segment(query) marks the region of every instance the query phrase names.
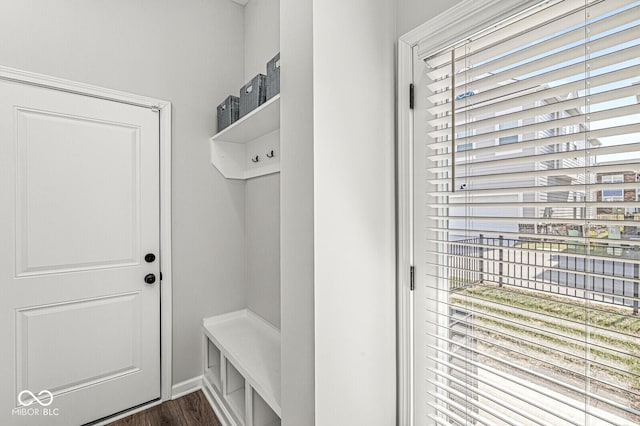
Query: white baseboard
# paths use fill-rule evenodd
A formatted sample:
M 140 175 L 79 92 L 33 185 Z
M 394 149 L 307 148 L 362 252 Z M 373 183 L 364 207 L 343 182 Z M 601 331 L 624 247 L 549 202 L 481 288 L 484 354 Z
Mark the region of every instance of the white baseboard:
M 220 403 L 217 396 L 205 379 L 203 381 L 203 385 L 202 390 L 222 426 L 238 426 L 231 418 L 225 407 Z
M 183 381 L 172 386 L 172 390 L 171 397 L 172 400 L 179 398 L 190 393 L 194 392 L 203 388 L 203 376 L 198 376 L 184 381 Z
M 172 388 L 171 399 L 173 400 L 194 392 L 200 390 L 202 390 L 211 407 L 223 426 L 236 426 L 236 424 L 228 420 L 228 414 L 224 408 L 222 408 L 204 381 L 203 376 L 198 376 L 173 385 Z M 112 417 L 102 420 L 92 426 L 105 426 L 113 422 L 140 412 L 161 404 L 163 400 L 158 400 L 124 412 Z
M 232 420 L 230 420 L 230 415 L 224 406 L 220 402 L 217 397 L 207 383 L 203 376 L 198 376 L 173 385 L 172 390 L 172 395 L 171 399 L 173 400 L 201 389 L 210 405 L 220 422 L 222 426 L 236 426 L 236 423 Z

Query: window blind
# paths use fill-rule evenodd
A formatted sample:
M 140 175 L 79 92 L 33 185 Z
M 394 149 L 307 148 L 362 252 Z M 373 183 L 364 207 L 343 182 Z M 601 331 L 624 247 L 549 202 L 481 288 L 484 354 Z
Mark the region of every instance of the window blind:
M 640 1 L 618 0 L 590 1 L 546 1 L 533 11 L 524 13 L 438 53 L 422 52 L 427 67 L 428 117 L 426 136 L 428 170 L 424 198 L 428 206 L 426 263 L 428 300 L 423 301 L 428 320 L 423 329 L 429 368 L 424 374 L 431 387 L 423 401 L 431 407 L 429 419 L 416 419 L 417 424 L 462 425 L 640 425 L 640 318 L 638 314 L 640 274 L 640 44 Z

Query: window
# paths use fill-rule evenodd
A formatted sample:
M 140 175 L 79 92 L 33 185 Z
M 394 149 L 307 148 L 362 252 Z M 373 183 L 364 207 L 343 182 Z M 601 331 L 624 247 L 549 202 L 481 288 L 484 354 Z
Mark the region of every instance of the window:
M 473 144 L 471 143 L 467 143 L 469 144 L 462 144 L 457 146 L 456 149 L 457 152 L 469 151 L 473 149 Z
M 624 201 L 624 189 L 602 189 L 602 201 L 609 202 Z M 624 182 L 624 174 L 615 174 L 613 175 L 603 175 L 601 178 L 603 184 L 607 184 L 620 183 Z
M 517 143 L 519 138 L 518 134 L 506 136 L 499 138 L 499 145 L 504 145 L 508 144 Z M 499 123 L 499 130 L 503 130 L 514 129 L 518 127 L 518 121 L 513 121 L 506 123 Z
M 619 0 L 611 1 L 550 1 L 441 51 L 424 54 L 429 95 L 428 161 L 425 197 L 429 210 L 426 233 L 426 291 L 424 333 L 424 379 L 431 386 L 423 401 L 430 406 L 429 418 L 416 419 L 416 425 L 581 425 L 598 424 L 627 425 L 640 424 L 640 297 L 640 222 L 627 220 L 617 211 L 636 207 L 624 195 L 637 190 L 637 182 L 625 181 L 625 173 L 636 173 L 640 159 L 640 108 L 637 83 L 640 72 L 640 1 Z M 463 152 L 473 147 L 474 155 Z
M 607 202 L 616 201 L 623 201 L 624 197 L 624 194 L 622 189 L 610 189 L 606 190 L 602 190 L 602 200 Z
M 602 176 L 602 183 L 620 183 L 624 182 L 624 175 L 622 174 L 617 174 L 613 175 L 606 175 Z

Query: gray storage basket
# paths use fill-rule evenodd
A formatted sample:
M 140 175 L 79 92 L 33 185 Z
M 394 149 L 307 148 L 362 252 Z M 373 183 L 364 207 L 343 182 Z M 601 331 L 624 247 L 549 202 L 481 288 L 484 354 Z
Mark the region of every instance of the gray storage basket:
M 226 98 L 224 102 L 217 106 L 217 124 L 218 126 L 217 131 L 219 132 L 231 124 L 239 119 L 239 97 L 231 95 Z
M 267 63 L 267 85 L 266 100 L 270 99 L 276 95 L 280 93 L 280 53 L 279 53 Z
M 250 112 L 266 101 L 266 76 L 262 74 L 258 74 L 249 82 L 240 89 L 240 99 L 239 116 L 242 117 Z

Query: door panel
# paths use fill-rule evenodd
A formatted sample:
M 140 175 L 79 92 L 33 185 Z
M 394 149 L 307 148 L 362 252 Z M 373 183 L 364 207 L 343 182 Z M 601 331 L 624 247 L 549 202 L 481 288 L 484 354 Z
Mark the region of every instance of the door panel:
M 0 379 L 4 384 L 0 389 L 0 425 L 76 425 L 87 423 L 160 397 L 159 120 L 157 113 L 145 108 L 27 85 L 0 81 L 0 289 Z M 44 391 L 52 392 L 53 400 L 46 407 L 30 397 Z M 144 277 L 151 273 L 158 277 L 154 285 L 145 284 Z M 21 414 L 19 408 L 40 409 L 37 415 Z M 143 260 L 145 253 L 155 253 L 156 261 L 148 264 Z M 44 409 L 56 410 L 57 415 L 43 415 Z
M 141 294 L 133 293 L 17 310 L 16 315 L 17 333 L 17 379 L 18 389 L 46 389 L 55 394 L 62 393 L 139 371 L 141 366 L 140 340 L 141 342 L 140 312 Z M 65 350 L 48 350 L 53 346 L 60 346 Z M 66 332 L 59 333 L 60 328 Z
M 140 195 L 139 174 L 140 129 L 134 126 L 85 119 L 80 117 L 17 109 L 17 131 L 16 139 L 18 153 L 17 168 L 18 182 L 16 195 L 17 263 L 17 274 L 52 273 L 73 269 L 92 269 L 98 267 L 131 265 L 139 260 L 140 230 Z M 74 231 L 82 228 L 82 233 Z

